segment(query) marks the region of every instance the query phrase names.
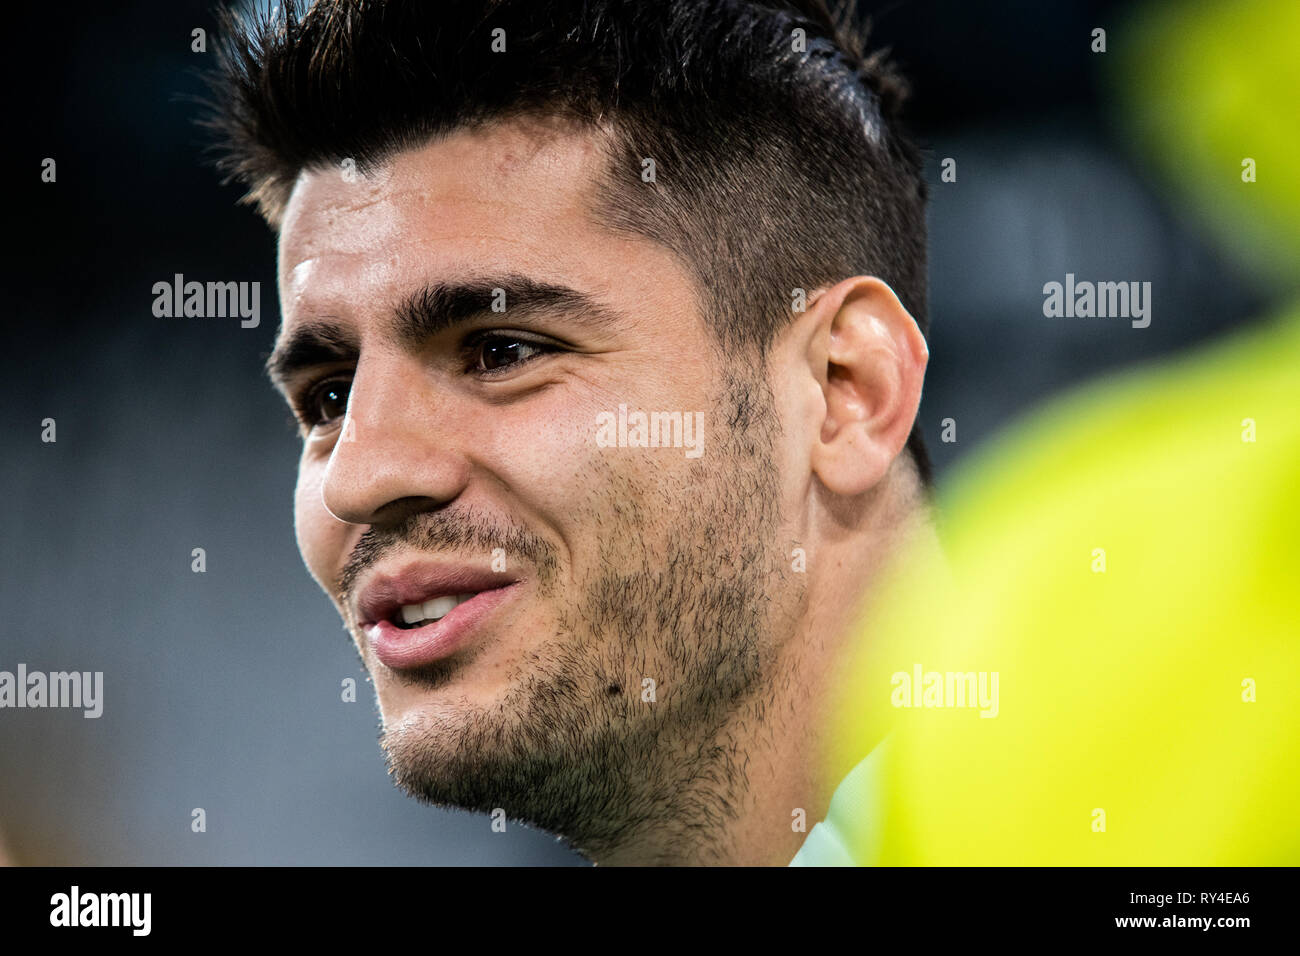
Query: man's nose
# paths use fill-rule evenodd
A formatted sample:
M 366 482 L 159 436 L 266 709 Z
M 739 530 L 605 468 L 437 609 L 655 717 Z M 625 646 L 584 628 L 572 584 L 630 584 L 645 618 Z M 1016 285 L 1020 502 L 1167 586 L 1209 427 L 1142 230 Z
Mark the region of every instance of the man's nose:
M 348 399 L 347 410 L 323 477 L 321 489 L 323 505 L 338 519 L 355 524 L 380 524 L 399 520 L 409 513 L 445 505 L 462 492 L 468 477 L 469 464 L 455 436 L 449 396 L 435 385 L 428 370 L 411 357 L 386 355 L 359 363 Z

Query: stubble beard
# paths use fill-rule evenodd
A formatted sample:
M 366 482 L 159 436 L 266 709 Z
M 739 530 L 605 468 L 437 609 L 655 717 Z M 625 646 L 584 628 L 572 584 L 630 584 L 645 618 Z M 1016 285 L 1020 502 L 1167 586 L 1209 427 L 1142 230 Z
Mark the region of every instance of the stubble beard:
M 685 487 L 642 487 L 607 460 L 597 466 L 607 473 L 599 503 L 601 535 L 597 560 L 577 603 L 562 604 L 555 635 L 531 651 L 510 679 L 510 691 L 492 708 L 457 707 L 381 730 L 381 742 L 394 782 L 411 797 L 437 806 L 493 813 L 555 833 L 591 859 L 607 858 L 638 842 L 654 846 L 655 863 L 708 858 L 738 812 L 746 789 L 744 743 L 736 735 L 736 718 L 742 711 L 761 719 L 775 682 L 770 590 L 786 565 L 775 540 L 780 505 L 773 453 L 777 426 L 765 380 L 729 380 L 721 407 L 724 442 L 701 458 Z M 450 684 L 456 675 L 454 669 L 425 675 L 426 682 Z M 646 517 L 667 513 L 675 520 L 652 524 Z M 547 594 L 550 576 L 542 575 L 540 593 Z M 534 557 L 546 547 L 530 539 Z

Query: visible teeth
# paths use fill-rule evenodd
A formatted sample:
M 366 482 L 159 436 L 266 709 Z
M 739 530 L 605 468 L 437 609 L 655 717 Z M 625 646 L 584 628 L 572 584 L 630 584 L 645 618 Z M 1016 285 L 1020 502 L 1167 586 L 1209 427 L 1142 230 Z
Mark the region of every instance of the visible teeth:
M 429 600 L 423 604 L 423 618 L 437 620 L 449 613 L 458 603 L 457 596 L 450 595 Z
M 464 602 L 475 596 L 474 592 L 456 595 L 435 598 L 421 604 L 404 605 L 400 609 L 401 620 L 407 625 L 415 625 L 423 621 L 436 621 L 443 617 L 459 604 Z

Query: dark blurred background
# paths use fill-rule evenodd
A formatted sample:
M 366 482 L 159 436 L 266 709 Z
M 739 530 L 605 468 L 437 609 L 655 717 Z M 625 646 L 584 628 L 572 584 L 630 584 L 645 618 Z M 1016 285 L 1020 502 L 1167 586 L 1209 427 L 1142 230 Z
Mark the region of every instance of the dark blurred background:
M 191 30 L 216 32 L 210 4 L 173 0 L 146 5 L 20 5 L 12 9 L 7 81 L 11 204 L 4 429 L 1 669 L 104 671 L 106 707 L 98 720 L 70 710 L 0 710 L 0 832 L 14 862 L 41 864 L 560 864 L 581 862 L 551 837 L 514 825 L 493 834 L 485 817 L 433 811 L 399 795 L 384 774 L 373 695 L 334 611 L 303 568 L 293 537 L 291 508 L 298 444 L 285 409 L 260 372 L 278 323 L 272 233 L 202 161 L 203 135 L 193 124 L 206 54 L 191 52 Z M 931 359 L 921 418 L 940 478 L 996 429 L 1068 385 L 1181 349 L 1260 315 L 1267 295 L 1217 253 L 1153 182 L 1113 106 L 1116 57 L 1091 53 L 1090 31 L 1103 26 L 1116 44 L 1132 10 L 1156 3 L 931 0 L 862 4 L 873 23 L 873 45 L 889 45 L 913 82 L 912 125 L 927 152 L 931 191 Z M 1041 286 L 1069 272 L 1085 280 L 1150 280 L 1155 304 L 1150 328 L 1133 330 L 1126 320 L 1046 320 Z M 236 319 L 163 319 L 152 316 L 152 285 L 177 273 L 196 279 L 261 281 L 262 325 L 244 330 Z M 939 181 L 944 157 L 957 159 L 957 182 Z M 57 160 L 57 183 L 40 182 L 44 157 Z M 206 549 L 206 573 L 191 573 L 191 549 Z M 194 807 L 207 811 L 207 833 L 190 832 Z M 357 679 L 358 702 L 339 699 L 345 677 Z M 957 442 L 940 442 L 941 420 L 957 422 Z M 57 421 L 57 443 L 39 439 L 45 418 Z

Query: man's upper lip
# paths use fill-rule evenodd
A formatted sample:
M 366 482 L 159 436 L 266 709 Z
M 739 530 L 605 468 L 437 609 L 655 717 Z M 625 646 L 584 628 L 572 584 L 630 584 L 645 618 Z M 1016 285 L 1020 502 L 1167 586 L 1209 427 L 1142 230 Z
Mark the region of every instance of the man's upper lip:
M 480 567 L 426 560 L 405 562 L 390 572 L 372 572 L 358 590 L 355 613 L 361 627 L 387 620 L 393 620 L 402 606 L 422 603 L 438 597 L 495 589 L 515 583 L 518 579 Z

